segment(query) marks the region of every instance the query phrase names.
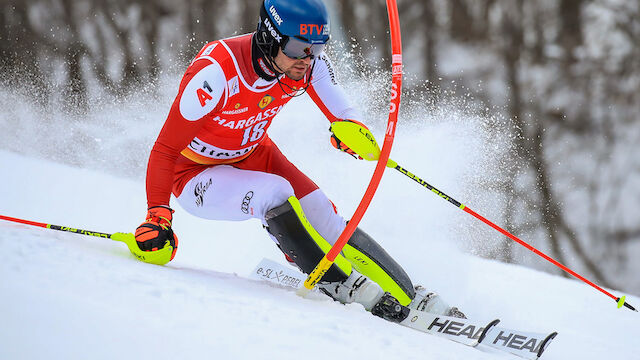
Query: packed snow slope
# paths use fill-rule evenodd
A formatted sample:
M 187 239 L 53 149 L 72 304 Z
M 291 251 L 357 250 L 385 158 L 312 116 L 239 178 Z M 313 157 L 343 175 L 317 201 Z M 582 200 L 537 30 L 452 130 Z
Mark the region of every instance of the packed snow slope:
M 308 300 L 273 285 L 245 279 L 262 257 L 286 263 L 257 220 L 239 223 L 205 221 L 191 216 L 176 206 L 174 228 L 181 242 L 175 261 L 163 267 L 137 262 L 122 243 L 0 221 L 0 274 L 0 359 L 388 359 L 516 359 L 511 355 L 469 348 L 444 339 L 420 333 L 371 316 L 359 305 L 342 306 L 317 293 Z M 500 317 L 502 326 L 537 332 L 560 332 L 543 359 L 640 359 L 637 342 L 640 331 L 640 316 L 625 309 L 617 309 L 613 301 L 582 283 L 520 267 L 474 257 L 460 250 L 461 238 L 460 224 L 468 224 L 468 216 L 396 173 L 388 172 L 361 226 L 382 244 L 405 268 L 415 282 L 429 287 L 463 310 L 469 317 L 487 322 Z M 54 224 L 104 232 L 133 231 L 146 215 L 144 183 L 139 173 L 126 179 L 88 167 L 74 167 L 0 149 L 0 214 Z M 353 213 L 374 166 L 329 149 L 326 124 L 318 114 L 310 114 L 308 127 L 292 125 L 303 120 L 283 111 L 271 134 L 282 150 L 329 194 L 346 218 Z M 441 122 L 425 128 L 414 124 L 400 129 L 391 157 L 452 195 L 465 193 L 462 169 L 472 167 L 483 144 L 474 142 L 474 126 Z M 638 297 L 627 297 L 630 304 L 640 305 Z M 465 139 L 464 149 L 450 139 Z

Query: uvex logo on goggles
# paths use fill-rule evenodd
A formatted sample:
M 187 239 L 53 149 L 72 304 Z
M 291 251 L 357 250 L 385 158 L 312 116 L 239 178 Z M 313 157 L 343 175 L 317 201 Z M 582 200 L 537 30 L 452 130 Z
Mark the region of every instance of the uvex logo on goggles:
M 313 35 L 314 33 L 318 35 L 328 35 L 329 31 L 329 26 L 325 24 L 326 25 L 310 24 L 300 24 L 300 35 Z

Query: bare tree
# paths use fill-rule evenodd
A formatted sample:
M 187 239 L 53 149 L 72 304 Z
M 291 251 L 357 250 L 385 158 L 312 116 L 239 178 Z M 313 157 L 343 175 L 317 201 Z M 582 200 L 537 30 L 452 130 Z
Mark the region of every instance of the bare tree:
M 560 0 L 559 13 L 558 17 L 560 21 L 559 42 L 564 49 L 567 62 L 572 63 L 576 60 L 574 54 L 574 49 L 582 44 L 582 16 L 581 10 L 584 0 Z
M 451 6 L 451 13 L 449 17 L 449 21 L 450 33 L 454 39 L 465 42 L 471 40 L 475 37 L 473 18 L 470 13 L 469 8 L 465 0 L 451 0 L 450 4 Z
M 0 6 L 3 14 L 0 18 L 0 25 L 3 29 L 0 33 L 0 74 L 4 74 L 4 81 L 14 85 L 21 85 L 26 84 L 38 90 L 39 94 L 34 100 L 41 105 L 47 105 L 51 93 L 50 84 L 46 81 L 39 62 L 39 57 L 41 49 L 37 46 L 39 37 L 29 20 L 28 15 L 29 8 L 33 2 L 29 0 L 16 3 L 9 1 L 3 1 Z

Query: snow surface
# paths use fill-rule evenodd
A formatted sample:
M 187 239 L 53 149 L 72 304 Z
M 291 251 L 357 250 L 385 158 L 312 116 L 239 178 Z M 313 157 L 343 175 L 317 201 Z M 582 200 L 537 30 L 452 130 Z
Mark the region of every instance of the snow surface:
M 326 359 L 518 359 L 512 355 L 471 348 L 385 322 L 368 314 L 360 305 L 343 306 L 317 294 L 306 300 L 273 285 L 245 279 L 263 257 L 286 263 L 257 220 L 237 223 L 204 221 L 191 216 L 176 206 L 174 226 L 181 243 L 175 260 L 163 267 L 137 262 L 122 243 L 0 221 L 0 247 L 4 256 L 0 266 L 0 359 L 221 359 Z M 389 170 L 361 226 L 389 251 L 417 282 L 439 292 L 444 299 L 460 307 L 469 317 L 487 322 L 501 317 L 503 326 L 535 332 L 560 332 L 542 359 L 640 359 L 637 342 L 640 331 L 640 314 L 617 308 L 612 300 L 582 283 L 513 265 L 508 265 L 471 256 L 461 251 L 467 236 L 483 242 L 489 231 L 472 233 L 460 229 L 475 220 L 401 176 Z M 0 214 L 102 232 L 132 231 L 143 219 L 147 207 L 141 173 L 124 179 L 88 166 L 74 167 L 0 149 Z M 323 188 L 347 218 L 353 213 L 373 170 L 373 164 L 355 160 L 330 149 L 326 135 L 327 123 L 316 110 L 309 110 L 308 100 L 302 99 L 283 110 L 270 132 L 285 154 Z M 452 196 L 468 193 L 465 169 L 478 170 L 479 159 L 486 158 L 475 123 L 442 119 L 433 123 L 409 121 L 399 128 L 391 158 Z M 309 124 L 295 126 L 302 109 Z M 495 209 L 473 208 L 490 218 Z M 627 297 L 631 305 L 640 305 L 638 297 Z M 489 205 L 491 200 L 470 198 Z

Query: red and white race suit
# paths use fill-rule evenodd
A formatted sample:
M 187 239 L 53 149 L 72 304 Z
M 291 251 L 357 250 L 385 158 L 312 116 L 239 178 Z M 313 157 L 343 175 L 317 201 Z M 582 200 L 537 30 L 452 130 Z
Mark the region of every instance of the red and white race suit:
M 267 81 L 259 77 L 252 65 L 252 33 L 212 42 L 204 46 L 187 69 L 181 81 L 178 94 L 150 155 L 146 182 L 148 206 L 168 205 L 171 191 L 185 210 L 199 217 L 220 220 L 244 220 L 254 217 L 262 220 L 267 211 L 284 203 L 288 197 L 295 195 L 300 201 L 309 221 L 328 242 L 334 243 L 344 228 L 345 222 L 316 184 L 289 162 L 269 137 L 267 131 L 274 118 L 291 98 L 286 92 L 306 87 L 311 77 L 307 92 L 331 122 L 340 119 L 359 119 L 358 113 L 347 101 L 343 91 L 337 83 L 330 61 L 324 52 L 317 56 L 305 77 L 297 82 L 283 75 L 280 79 L 284 86 L 279 85 L 277 81 Z

